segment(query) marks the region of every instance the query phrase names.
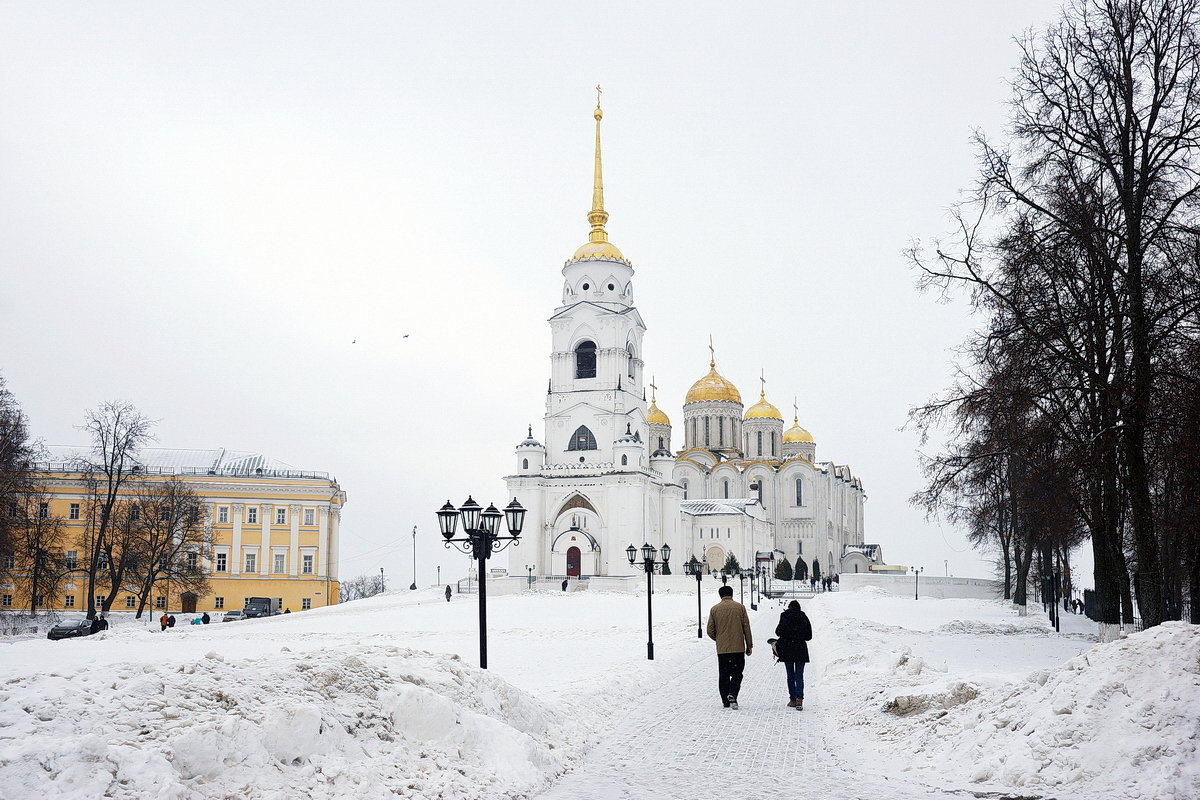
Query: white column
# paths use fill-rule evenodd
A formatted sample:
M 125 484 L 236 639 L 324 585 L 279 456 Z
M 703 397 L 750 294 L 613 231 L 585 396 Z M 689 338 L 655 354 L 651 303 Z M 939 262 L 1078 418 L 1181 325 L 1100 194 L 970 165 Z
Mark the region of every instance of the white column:
M 328 563 L 329 571 L 329 575 L 332 580 L 338 580 L 337 559 L 339 546 L 341 506 L 335 506 L 331 508 L 331 518 L 329 536 L 329 559 Z
M 300 504 L 293 504 L 289 506 L 290 520 L 289 574 L 293 578 L 299 574 L 299 532 L 301 509 Z
M 241 573 L 242 561 L 242 528 L 244 509 L 244 504 L 237 503 L 232 505 L 231 509 L 233 516 L 233 528 L 229 568 L 231 576 L 237 576 Z
M 328 578 L 329 574 L 328 569 L 328 564 L 329 538 L 328 534 L 329 526 L 329 509 L 326 505 L 319 508 L 318 557 L 317 574 L 322 577 Z
M 260 576 L 265 577 L 269 576 L 270 566 L 269 561 L 272 556 L 270 544 L 270 535 L 274 508 L 273 504 L 262 504 L 261 509 L 261 521 L 262 525 L 261 538 L 261 546 L 258 565 Z

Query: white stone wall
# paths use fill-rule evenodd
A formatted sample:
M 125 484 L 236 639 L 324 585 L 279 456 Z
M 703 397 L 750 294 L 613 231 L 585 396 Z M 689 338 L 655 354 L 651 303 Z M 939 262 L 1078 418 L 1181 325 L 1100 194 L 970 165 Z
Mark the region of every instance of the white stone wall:
M 999 599 L 1003 598 L 1003 588 L 1001 583 L 993 579 L 932 576 L 921 574 L 919 582 L 919 598 L 956 598 Z M 916 578 L 913 574 L 897 575 L 866 573 L 842 573 L 839 577 L 839 587 L 841 591 L 849 591 L 869 587 L 873 587 L 897 596 L 914 598 L 916 588 Z

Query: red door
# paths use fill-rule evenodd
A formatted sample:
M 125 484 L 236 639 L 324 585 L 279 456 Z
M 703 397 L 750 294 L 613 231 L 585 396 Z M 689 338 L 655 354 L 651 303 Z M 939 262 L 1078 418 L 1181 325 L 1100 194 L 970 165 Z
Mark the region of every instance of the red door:
M 579 548 L 575 546 L 571 546 L 567 551 L 566 562 L 566 573 L 568 577 L 575 577 L 577 578 L 581 576 L 581 552 Z

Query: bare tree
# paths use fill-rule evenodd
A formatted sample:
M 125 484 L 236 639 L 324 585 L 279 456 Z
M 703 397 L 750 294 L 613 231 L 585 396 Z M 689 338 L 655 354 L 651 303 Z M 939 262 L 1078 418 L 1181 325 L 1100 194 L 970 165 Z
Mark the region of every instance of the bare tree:
M 143 481 L 132 488 L 128 516 L 133 517 L 126 561 L 129 568 L 129 581 L 136 586 L 138 596 L 137 617 L 141 617 L 156 585 L 164 582 L 181 592 L 191 592 L 201 596 L 209 592 L 209 574 L 205 564 L 211 552 L 211 529 L 201 512 L 201 497 L 186 483 L 175 476 L 158 481 Z
M 30 611 L 34 614 L 46 603 L 38 599 L 57 592 L 65 572 L 75 566 L 64 561 L 65 532 L 62 519 L 51 515 L 49 497 L 43 490 L 33 488 L 21 492 L 11 503 L 15 504 L 18 514 L 10 519 L 12 523 L 10 544 L 13 548 L 15 585 L 23 585 L 28 598 Z
M 17 524 L 17 511 L 22 502 L 22 497 L 29 489 L 35 446 L 30 440 L 26 418 L 17 400 L 7 388 L 4 377 L 0 374 L 0 554 L 10 554 L 15 552 L 12 527 Z M 5 566 L 9 561 L 6 557 L 0 564 L 0 574 L 9 577 L 10 570 Z
M 348 602 L 373 596 L 383 592 L 383 580 L 381 575 L 375 574 L 365 574 L 340 582 L 340 594 L 341 602 Z
M 121 587 L 127 565 L 121 540 L 131 531 L 127 515 L 122 515 L 124 524 L 116 526 L 118 505 L 124 486 L 139 468 L 137 458 L 138 450 L 151 440 L 154 422 L 129 403 L 118 401 L 103 403 L 99 408 L 87 411 L 82 429 L 91 434 L 92 451 L 79 466 L 93 481 L 92 513 L 88 528 L 88 618 L 96 616 L 95 600 L 98 578 L 105 577 L 108 584 L 108 593 L 103 602 L 103 610 L 108 610 Z

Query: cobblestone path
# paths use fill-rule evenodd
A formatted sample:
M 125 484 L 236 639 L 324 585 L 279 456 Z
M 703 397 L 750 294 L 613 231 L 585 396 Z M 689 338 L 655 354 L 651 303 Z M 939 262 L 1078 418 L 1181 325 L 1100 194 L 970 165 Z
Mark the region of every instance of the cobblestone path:
M 599 800 L 769 798 L 815 797 L 821 800 L 901 800 L 935 798 L 962 800 L 974 796 L 908 784 L 843 763 L 825 744 L 824 730 L 835 722 L 833 712 L 822 705 L 819 681 L 806 672 L 806 706 L 803 712 L 788 708 L 783 666 L 774 662 L 765 640 L 772 635 L 778 613 L 759 613 L 753 621 L 756 649 L 748 660 L 737 711 L 723 709 L 718 696 L 715 652 L 706 638 L 705 656 L 694 661 L 615 725 L 612 733 L 591 752 L 579 767 L 541 795 L 536 800 Z

